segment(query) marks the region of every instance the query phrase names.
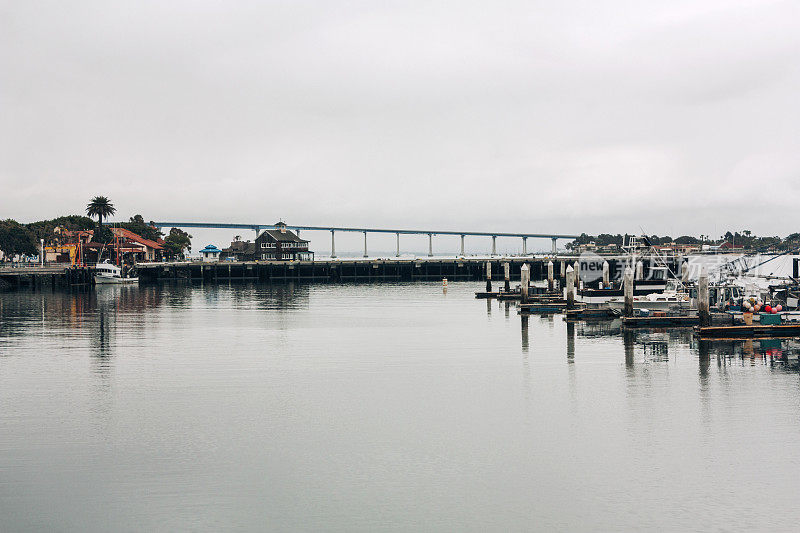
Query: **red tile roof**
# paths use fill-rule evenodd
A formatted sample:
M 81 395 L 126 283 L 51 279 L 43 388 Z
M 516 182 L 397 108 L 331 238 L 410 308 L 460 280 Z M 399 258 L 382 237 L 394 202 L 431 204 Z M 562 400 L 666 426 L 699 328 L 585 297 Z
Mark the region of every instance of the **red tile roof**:
M 111 228 L 112 232 L 116 235 L 124 238 L 130 241 L 136 242 L 144 245 L 150 248 L 161 250 L 164 247 L 160 243 L 146 239 L 134 233 L 129 230 L 122 228 Z

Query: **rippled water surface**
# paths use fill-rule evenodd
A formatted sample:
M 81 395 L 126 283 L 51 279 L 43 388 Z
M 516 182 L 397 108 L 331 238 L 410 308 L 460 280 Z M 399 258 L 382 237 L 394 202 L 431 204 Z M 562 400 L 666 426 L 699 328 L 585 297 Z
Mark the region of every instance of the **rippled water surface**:
M 615 322 L 567 325 L 560 316 L 521 318 L 512 305 L 473 299 L 481 284 L 451 283 L 445 295 L 439 283 L 372 285 L 276 285 L 101 287 L 87 294 L 17 292 L 0 294 L 0 531 L 301 530 L 766 530 L 796 530 L 800 517 L 800 386 L 793 341 L 697 343 L 690 331 L 621 333 Z

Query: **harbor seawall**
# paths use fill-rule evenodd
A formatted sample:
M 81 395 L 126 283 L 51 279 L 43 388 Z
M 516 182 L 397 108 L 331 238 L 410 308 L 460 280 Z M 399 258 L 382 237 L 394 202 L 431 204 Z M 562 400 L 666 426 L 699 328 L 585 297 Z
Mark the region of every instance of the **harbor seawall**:
M 545 257 L 444 258 L 429 258 L 405 259 L 345 259 L 305 261 L 209 262 L 153 263 L 138 265 L 137 270 L 141 282 L 194 281 L 232 281 L 239 280 L 262 281 L 309 281 L 313 282 L 382 281 L 435 281 L 444 278 L 455 281 L 477 281 L 485 279 L 485 266 L 487 262 L 492 264 L 492 280 L 504 280 L 504 263 L 509 263 L 511 280 L 520 280 L 520 267 L 527 263 L 531 269 L 531 279 L 535 281 L 546 279 L 548 261 L 554 260 L 556 278 L 560 271 L 560 261 L 571 265 L 578 257 L 551 258 Z M 612 275 L 621 270 L 624 258 L 609 258 Z M 644 270 L 646 276 L 650 265 L 646 261 Z

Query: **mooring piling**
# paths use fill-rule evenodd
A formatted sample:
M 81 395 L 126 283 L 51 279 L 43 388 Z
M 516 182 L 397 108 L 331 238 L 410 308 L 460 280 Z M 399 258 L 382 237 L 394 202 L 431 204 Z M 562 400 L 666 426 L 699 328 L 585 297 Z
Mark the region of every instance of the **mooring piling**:
M 492 269 L 491 262 L 487 260 L 486 265 L 486 292 L 491 294 L 492 290 L 491 277 L 492 273 L 491 271 Z
M 580 265 L 579 261 L 575 261 L 573 266 L 574 270 L 574 280 L 575 288 L 578 289 L 580 288 Z
M 608 261 L 604 261 L 602 267 L 602 281 L 603 287 L 608 287 L 610 284 L 610 266 Z
M 708 274 L 705 264 L 701 270 L 698 282 L 698 312 L 700 327 L 710 326 L 711 322 L 710 317 Z
M 551 259 L 547 265 L 547 275 L 548 287 L 548 291 L 554 291 L 554 265 Z
M 504 288 L 505 292 L 510 292 L 510 265 L 507 261 L 503 264 L 504 272 Z
M 566 291 L 567 309 L 574 309 L 575 291 L 575 272 L 572 266 L 568 266 L 566 270 Z
M 623 286 L 624 300 L 624 316 L 629 317 L 633 317 L 633 307 L 634 285 L 634 275 L 633 271 L 630 267 L 626 267 L 624 274 Z
M 521 303 L 527 303 L 528 297 L 530 277 L 530 269 L 527 263 L 522 265 L 520 269 L 521 281 L 520 287 L 521 297 Z

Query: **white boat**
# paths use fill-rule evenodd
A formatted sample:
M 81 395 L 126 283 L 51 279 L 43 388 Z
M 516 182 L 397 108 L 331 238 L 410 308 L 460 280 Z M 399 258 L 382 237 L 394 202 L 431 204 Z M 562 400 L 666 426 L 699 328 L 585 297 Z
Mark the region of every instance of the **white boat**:
M 119 267 L 106 261 L 95 266 L 95 284 L 115 284 L 138 283 L 138 277 L 132 278 L 122 277 L 122 269 Z
M 690 309 L 692 305 L 689 295 L 684 291 L 680 290 L 676 280 L 669 280 L 666 288 L 663 292 L 647 294 L 633 297 L 633 305 L 634 309 L 644 309 L 660 311 L 664 311 L 680 309 Z M 606 304 L 609 308 L 623 310 L 624 308 L 624 298 L 616 297 L 608 300 Z

